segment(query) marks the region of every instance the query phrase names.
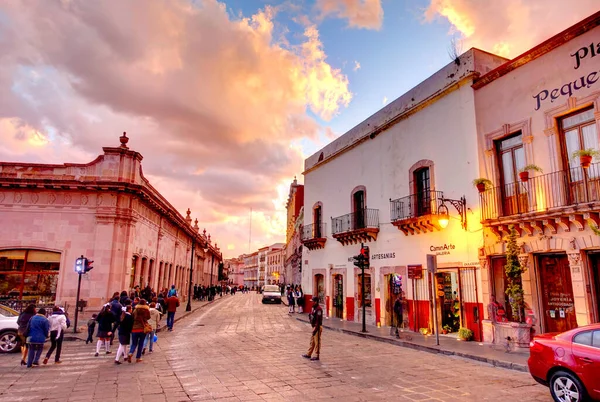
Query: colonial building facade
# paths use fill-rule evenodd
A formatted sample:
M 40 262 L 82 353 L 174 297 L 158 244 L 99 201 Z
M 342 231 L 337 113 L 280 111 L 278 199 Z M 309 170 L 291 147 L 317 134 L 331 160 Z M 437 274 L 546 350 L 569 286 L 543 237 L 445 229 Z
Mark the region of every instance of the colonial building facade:
M 258 251 L 244 256 L 244 285 L 248 287 L 254 287 L 258 285 Z
M 267 253 L 267 284 L 279 284 L 283 272 L 284 252 L 284 248 L 285 244 L 281 243 L 271 245 Z
M 290 186 L 286 207 L 287 213 L 286 239 L 285 252 L 285 279 L 283 282 L 289 284 L 300 284 L 301 279 L 300 275 L 302 255 L 302 245 L 300 239 L 302 236 L 303 225 L 304 197 L 304 185 L 298 184 L 296 177 Z
M 142 173 L 142 155 L 127 147 L 128 137 L 123 133 L 120 147 L 103 147 L 104 153 L 88 164 L 49 165 L 0 162 L 0 219 L 2 226 L 0 233 L 0 297 L 22 299 L 42 303 L 75 304 L 78 276 L 74 269 L 75 260 L 82 255 L 93 261 L 93 269 L 83 276 L 80 298 L 87 301 L 90 308 L 104 304 L 115 291 L 128 290 L 136 285 L 160 288 L 175 284 L 182 296 L 187 297 L 191 263 L 193 263 L 192 283 L 202 283 L 210 279 L 202 276 L 209 270 L 211 263 L 218 264 L 222 259 L 220 251 L 205 232 L 200 234 L 197 219 L 193 225 L 189 209 L 185 218 L 149 183 Z
M 406 305 L 403 321 L 413 329 L 433 329 L 435 313 L 440 331 L 445 326 L 455 333 L 461 326 L 472 329 L 476 339 L 481 339 L 482 295 L 478 253 L 482 243 L 477 194 L 470 181 L 479 175 L 477 153 L 474 91 L 471 86 L 477 77 L 504 63 L 504 59 L 473 48 L 393 102 L 316 153 L 305 161 L 305 176 L 302 285 L 308 298 L 316 294 L 323 298 L 328 315 L 350 321 L 361 321 L 360 309 L 365 305 L 367 324 L 391 325 L 392 305 L 397 295 L 403 292 Z M 362 275 L 351 259 L 358 254 L 362 242 L 370 247 L 370 268 Z M 438 272 L 429 279 L 426 270 L 428 254 L 437 254 Z M 437 297 L 437 311 L 433 310 L 432 297 Z M 436 293 L 432 296 L 430 281 L 435 282 Z M 360 293 L 364 280 L 365 294 Z
M 518 231 L 520 252 L 519 260 L 526 269 L 522 276 L 525 300 L 535 317 L 532 323 L 537 332 L 559 332 L 600 320 L 600 239 L 597 228 L 600 223 L 600 164 L 597 156 L 591 164 L 580 157 L 583 150 L 600 151 L 600 48 L 600 13 L 598 13 L 483 76 L 474 84 L 478 134 L 480 175 L 494 183 L 481 194 L 480 202 L 484 232 L 484 245 L 481 256 L 484 299 L 487 303 L 491 296 L 510 314 L 511 309 L 506 296 L 506 280 L 503 267 L 506 261 L 506 237 L 512 226 Z M 499 322 L 492 316 L 485 323 L 486 340 L 502 338 L 511 322 Z

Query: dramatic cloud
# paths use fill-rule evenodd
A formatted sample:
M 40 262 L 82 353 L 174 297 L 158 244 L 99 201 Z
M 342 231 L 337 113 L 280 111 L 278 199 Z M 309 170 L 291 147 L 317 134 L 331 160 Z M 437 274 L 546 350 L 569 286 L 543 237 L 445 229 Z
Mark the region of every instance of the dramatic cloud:
M 381 0 L 317 0 L 316 6 L 322 16 L 332 16 L 343 19 L 347 19 L 350 27 L 370 29 L 380 29 L 383 22 L 383 9 L 381 4 Z
M 118 136 L 125 130 L 131 138 L 130 147 L 144 154 L 144 172 L 158 189 L 182 212 L 189 207 L 218 242 L 236 254 L 247 251 L 249 213 L 253 207 L 253 237 L 260 245 L 279 240 L 285 229 L 284 203 L 276 186 L 286 186 L 301 169 L 303 158 L 298 148 L 289 145 L 302 138 L 316 139 L 322 130 L 306 113 L 307 109 L 324 120 L 330 119 L 351 101 L 347 77 L 328 63 L 316 26 L 308 25 L 299 44 L 290 45 L 279 33 L 274 20 L 276 10 L 268 6 L 251 17 L 232 19 L 223 4 L 213 0 L 127 1 L 109 0 L 98 2 L 83 0 L 25 1 L 0 3 L 0 159 L 46 162 L 88 161 L 100 152 L 102 146 L 118 145 Z
M 598 11 L 600 3 L 596 0 L 580 0 L 568 3 L 568 12 L 564 12 L 567 3 L 561 0 L 516 0 L 494 1 L 468 0 L 432 0 L 425 13 L 426 20 L 431 21 L 435 18 L 440 16 L 447 19 L 452 25 L 454 29 L 462 34 L 465 44 L 464 48 L 477 47 L 507 57 L 514 57 L 590 15 Z

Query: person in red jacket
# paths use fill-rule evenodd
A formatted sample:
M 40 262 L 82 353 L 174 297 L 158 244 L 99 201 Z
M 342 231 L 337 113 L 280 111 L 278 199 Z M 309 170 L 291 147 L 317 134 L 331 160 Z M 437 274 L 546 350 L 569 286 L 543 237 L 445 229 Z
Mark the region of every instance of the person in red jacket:
M 175 294 L 171 295 L 173 296 L 168 297 L 165 301 L 167 308 L 167 323 L 168 331 L 172 331 L 173 329 L 174 319 L 177 307 L 181 306 L 179 300 Z

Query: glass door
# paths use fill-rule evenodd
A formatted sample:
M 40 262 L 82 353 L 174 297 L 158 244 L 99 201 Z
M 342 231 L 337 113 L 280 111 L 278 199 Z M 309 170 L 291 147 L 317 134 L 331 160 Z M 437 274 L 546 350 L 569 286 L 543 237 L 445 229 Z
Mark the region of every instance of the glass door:
M 427 215 L 431 213 L 431 200 L 430 177 L 430 173 L 429 168 L 423 168 L 415 171 L 414 175 L 416 195 L 416 216 L 420 216 Z
M 496 144 L 498 154 L 500 177 L 501 175 L 501 192 L 503 212 L 503 216 L 510 216 L 527 210 L 527 190 L 523 188 L 518 176 L 519 172 L 525 165 L 525 156 L 522 141 L 522 136 L 520 133 L 516 135 L 499 141 Z

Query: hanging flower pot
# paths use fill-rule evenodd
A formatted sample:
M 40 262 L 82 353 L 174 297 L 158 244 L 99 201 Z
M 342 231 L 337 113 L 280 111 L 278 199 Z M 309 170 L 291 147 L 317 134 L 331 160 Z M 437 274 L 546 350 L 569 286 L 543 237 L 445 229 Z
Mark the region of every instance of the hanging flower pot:
M 519 177 L 522 182 L 527 182 L 529 178 L 529 173 L 528 171 L 524 171 L 519 173 Z
M 480 183 L 476 185 L 476 187 L 479 192 L 479 193 L 483 193 L 485 191 L 486 187 L 487 186 L 483 183 Z
M 479 193 L 484 193 L 487 189 L 492 187 L 492 182 L 489 180 L 485 178 L 478 178 L 474 180 L 473 181 L 474 186 L 478 189 Z
M 590 155 L 581 155 L 580 158 L 580 163 L 582 167 L 583 168 L 588 169 L 592 161 L 593 157 Z

